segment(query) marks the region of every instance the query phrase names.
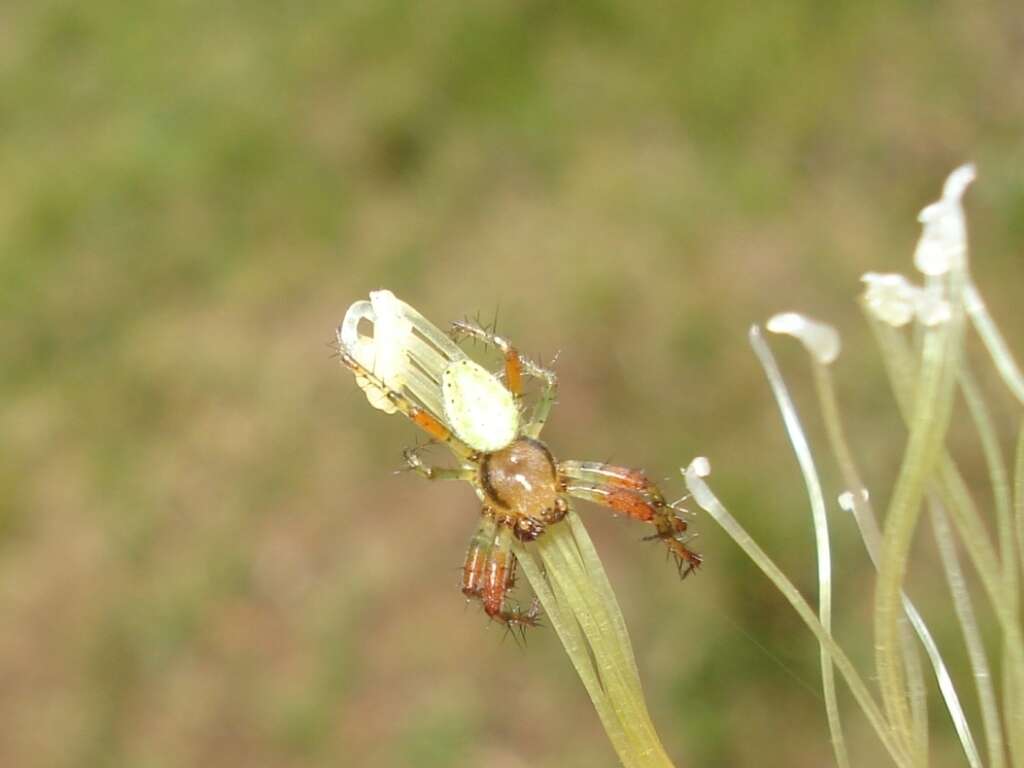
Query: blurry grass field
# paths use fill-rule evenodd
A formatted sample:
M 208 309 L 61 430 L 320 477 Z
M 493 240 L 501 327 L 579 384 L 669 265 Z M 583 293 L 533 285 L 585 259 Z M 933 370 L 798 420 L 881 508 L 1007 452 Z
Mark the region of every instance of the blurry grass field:
M 839 325 L 847 345 L 837 371 L 870 482 L 890 483 L 903 436 L 852 298 L 861 272 L 905 270 L 918 231 L 912 218 L 959 162 L 976 160 L 980 179 L 968 198 L 975 275 L 1019 357 L 1024 321 L 1017 308 L 1024 268 L 1024 15 L 1009 2 L 618 5 L 609 1 L 262 4 L 13 2 L 0 6 L 0 609 L 0 766 L 589 766 L 614 764 L 595 716 L 550 630 L 534 633 L 521 651 L 460 599 L 456 571 L 478 510 L 466 487 L 434 487 L 395 470 L 413 429 L 372 411 L 330 353 L 333 330 L 349 303 L 385 285 L 437 323 L 482 312 L 533 356 L 558 359 L 562 396 L 546 435 L 559 456 L 635 463 L 681 490 L 676 469 L 698 453 L 713 458 L 719 492 L 809 593 L 814 590 L 812 537 L 797 471 L 744 337 L 748 324 L 795 307 Z M 685 765 L 819 765 L 830 759 L 814 643 L 730 543 L 698 517 L 706 569 L 682 585 L 633 525 L 590 508 L 583 512 L 625 608 L 655 722 L 669 751 Z M 870 570 L 852 537 L 836 553 L 837 632 L 869 658 Z M 850 741 L 870 756 L 873 737 L 851 717 Z M 935 765 L 958 764 L 956 749 L 936 747 Z

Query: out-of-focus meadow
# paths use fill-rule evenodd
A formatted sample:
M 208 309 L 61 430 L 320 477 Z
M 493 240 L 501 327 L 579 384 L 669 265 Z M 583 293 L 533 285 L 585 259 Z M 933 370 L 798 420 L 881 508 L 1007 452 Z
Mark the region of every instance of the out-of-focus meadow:
M 678 467 L 700 453 L 713 459 L 715 489 L 813 598 L 814 542 L 798 472 L 744 333 L 776 311 L 796 308 L 838 324 L 846 344 L 836 375 L 870 484 L 884 489 L 894 478 L 904 434 L 854 300 L 862 271 L 910 271 L 917 215 L 956 164 L 975 159 L 980 178 L 968 197 L 975 277 L 1018 355 L 1024 353 L 1024 316 L 1019 311 L 1024 243 L 1024 17 L 1013 2 L 686 3 L 538 2 L 83 3 L 15 0 L 0 8 L 0 766 L 396 766 L 576 767 L 614 765 L 613 752 L 552 630 L 533 631 L 522 649 L 459 595 L 457 573 L 479 506 L 466 485 L 431 485 L 397 469 L 414 428 L 373 410 L 332 354 L 333 329 L 350 303 L 386 286 L 438 323 L 479 312 L 538 358 L 558 357 L 561 397 L 545 435 L 557 455 L 640 465 L 681 495 Z M 628 620 L 655 725 L 681 766 L 820 765 L 831 760 L 814 642 L 786 605 L 708 518 L 694 520 L 707 567 L 682 584 L 636 524 L 584 510 Z M 859 662 L 871 661 L 871 574 L 850 520 L 835 514 L 837 631 Z M 791 343 L 777 345 L 816 440 L 803 354 Z M 844 690 L 848 734 L 860 765 L 881 753 Z M 960 755 L 936 706 L 934 765 L 959 764 Z M 935 576 L 927 546 L 915 577 L 926 610 Z M 955 624 L 934 627 L 963 676 Z

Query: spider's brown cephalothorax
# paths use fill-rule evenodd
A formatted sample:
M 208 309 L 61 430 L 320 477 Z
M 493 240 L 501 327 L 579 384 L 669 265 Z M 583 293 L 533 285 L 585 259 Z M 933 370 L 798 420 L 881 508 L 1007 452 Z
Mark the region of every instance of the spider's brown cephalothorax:
M 549 451 L 541 442 L 530 438 L 519 438 L 500 450 L 484 455 L 480 465 L 480 483 L 490 501 L 499 508 L 507 511 L 517 518 L 526 517 L 542 521 L 554 507 L 559 493 L 557 472 L 554 460 Z
M 479 482 L 487 498 L 493 505 L 493 511 L 498 522 L 511 528 L 517 539 L 526 543 L 537 539 L 547 526 L 563 519 L 568 512 L 568 504 L 561 495 L 563 489 L 556 463 L 547 447 L 541 441 L 523 436 L 501 450 L 483 456 L 480 463 Z
M 453 323 L 453 337 L 469 337 L 496 347 L 504 356 L 504 382 L 465 355 L 463 351 L 414 310 L 385 290 L 371 293 L 371 301 L 354 303 L 338 331 L 342 362 L 351 369 L 373 405 L 388 412 L 401 412 L 437 441 L 446 443 L 460 463 L 458 467 L 427 467 L 414 450 L 405 452 L 408 467 L 428 479 L 460 479 L 472 483 L 484 506 L 463 567 L 462 591 L 468 598 L 480 600 L 486 615 L 511 627 L 538 626 L 540 613 L 536 603 L 524 611 L 508 596 L 515 584 L 516 563 L 515 540 L 527 544 L 543 535 L 547 527 L 559 522 L 569 513 L 569 497 L 590 501 L 654 527 L 650 538 L 664 542 L 684 578 L 701 564 L 701 556 L 687 546 L 687 523 L 677 514 L 686 510 L 667 502 L 655 484 L 640 470 L 600 462 L 558 461 L 538 438 L 556 398 L 556 374 L 521 355 L 506 339 L 468 322 Z M 542 390 L 528 417 L 521 418 L 524 375 L 542 382 Z M 374 322 L 374 338 L 361 336 L 358 329 L 360 319 Z

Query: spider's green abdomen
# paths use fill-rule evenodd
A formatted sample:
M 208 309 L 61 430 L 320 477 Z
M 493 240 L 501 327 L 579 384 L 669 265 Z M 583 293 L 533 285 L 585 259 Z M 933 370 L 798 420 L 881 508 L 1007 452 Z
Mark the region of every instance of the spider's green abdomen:
M 477 363 L 467 358 L 453 362 L 445 368 L 442 377 L 443 406 L 445 419 L 459 439 L 476 450 L 487 453 L 498 450 L 510 444 L 517 436 L 519 425 L 519 412 L 511 392 L 493 375 Z

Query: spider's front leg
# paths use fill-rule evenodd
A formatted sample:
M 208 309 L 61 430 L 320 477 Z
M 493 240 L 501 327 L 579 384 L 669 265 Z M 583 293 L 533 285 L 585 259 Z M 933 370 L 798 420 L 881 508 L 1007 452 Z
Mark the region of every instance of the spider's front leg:
M 458 468 L 438 467 L 425 464 L 419 454 L 420 448 L 408 448 L 403 451 L 403 456 L 407 469 L 415 472 L 425 479 L 432 480 L 461 480 L 474 483 L 477 472 L 476 468 L 468 465 Z
M 485 513 L 470 543 L 463 568 L 462 591 L 467 597 L 480 599 L 486 614 L 492 619 L 521 630 L 528 626 L 538 626 L 540 622 L 539 608 L 536 603 L 526 611 L 508 604 L 508 593 L 515 585 L 517 561 L 512 549 L 513 536 L 512 531 L 507 525 L 497 523 L 492 515 Z
M 637 520 L 653 524 L 657 532 L 647 538 L 663 541 L 676 561 L 681 577 L 685 577 L 701 565 L 702 557 L 686 545 L 685 534 L 688 524 L 676 514 L 679 510 L 667 502 L 658 487 L 640 470 L 598 462 L 565 461 L 558 464 L 559 479 L 565 492 L 572 496 L 593 502 Z
M 358 381 L 368 384 L 376 396 L 385 398 L 390 405 L 390 410 L 400 412 L 428 435 L 430 439 L 446 444 L 459 458 L 468 459 L 475 454 L 474 450 L 460 439 L 436 416 L 427 409 L 419 405 L 404 392 L 391 387 L 372 371 L 363 365 L 351 354 L 342 348 L 340 354 L 341 362 L 354 373 Z
M 542 382 L 542 388 L 538 401 L 528 422 L 523 429 L 524 435 L 536 439 L 544 427 L 557 396 L 557 375 L 551 370 L 543 367 L 522 354 L 506 339 L 469 322 L 456 321 L 451 324 L 454 337 L 467 336 L 499 349 L 504 357 L 506 386 L 513 395 L 517 403 L 521 403 L 523 390 L 522 377 L 524 373 Z

